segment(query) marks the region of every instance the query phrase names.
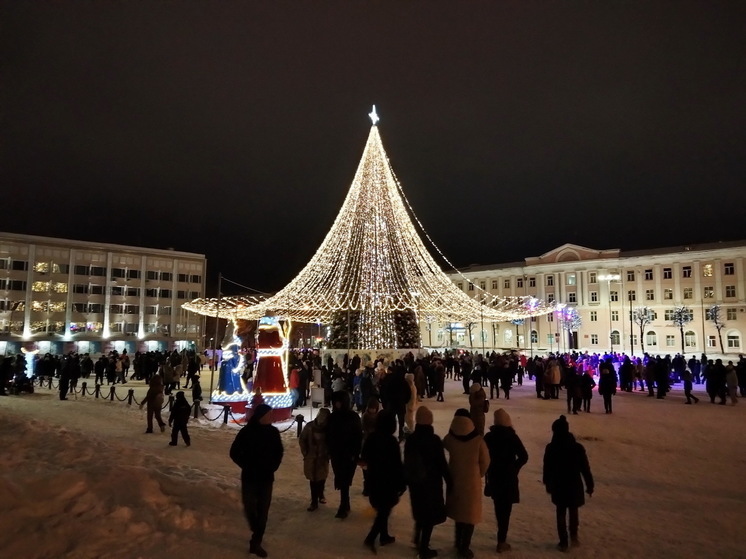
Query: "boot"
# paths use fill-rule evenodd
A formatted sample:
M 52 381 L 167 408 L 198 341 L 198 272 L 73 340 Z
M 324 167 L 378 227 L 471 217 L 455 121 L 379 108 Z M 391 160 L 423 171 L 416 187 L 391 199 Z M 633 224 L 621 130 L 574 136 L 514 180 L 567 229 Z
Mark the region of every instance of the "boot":
M 463 527 L 462 523 L 455 523 L 455 539 L 454 546 L 458 553 L 461 549 L 463 536 L 462 535 L 463 531 Z
M 465 559 L 473 559 L 474 555 L 470 548 L 471 541 L 474 529 L 474 525 L 468 524 L 462 524 L 461 541 L 461 546 L 458 550 L 458 557 Z
M 307 507 L 307 511 L 311 512 L 318 509 L 318 487 L 316 482 L 310 481 L 311 498 L 311 502 L 308 508 Z

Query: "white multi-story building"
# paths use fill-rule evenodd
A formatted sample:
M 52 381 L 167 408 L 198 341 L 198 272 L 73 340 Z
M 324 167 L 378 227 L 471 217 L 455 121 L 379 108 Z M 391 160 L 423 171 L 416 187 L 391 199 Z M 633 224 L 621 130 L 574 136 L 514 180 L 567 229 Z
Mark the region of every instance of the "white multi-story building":
M 202 342 L 203 319 L 180 308 L 185 301 L 204 296 L 206 258 L 201 254 L 25 235 L 0 233 L 0 355 L 34 351 L 60 353 L 71 351 L 98 353 L 116 349 L 122 351 L 164 350 Z
M 683 341 L 686 354 L 713 353 L 737 354 L 743 351 L 743 336 L 746 331 L 746 241 L 739 241 L 635 251 L 597 250 L 570 244 L 563 245 L 540 256 L 527 258 L 522 262 L 472 267 L 450 275 L 455 283 L 468 294 L 486 299 L 492 296 L 530 296 L 576 308 L 582 323 L 577 329 L 564 331 L 560 326 L 559 313 L 534 318 L 521 324 L 434 324 L 423 329 L 423 343 L 436 347 L 464 347 L 479 350 L 518 348 L 539 352 L 574 349 L 592 352 L 617 351 L 641 355 L 642 351 L 659 354 L 680 353 Z M 686 307 L 689 321 L 682 330 L 673 323 L 675 307 Z M 650 320 L 641 331 L 631 312 L 647 307 Z M 721 319 L 719 331 L 709 314 L 714 304 L 719 306 Z

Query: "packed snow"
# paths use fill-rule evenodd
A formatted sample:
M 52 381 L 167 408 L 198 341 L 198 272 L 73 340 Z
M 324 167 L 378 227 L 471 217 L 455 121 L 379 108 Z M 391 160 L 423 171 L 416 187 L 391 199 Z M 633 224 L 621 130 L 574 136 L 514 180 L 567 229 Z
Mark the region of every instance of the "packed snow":
M 249 532 L 240 502 L 239 471 L 227 454 L 239 426 L 201 419 L 191 421 L 192 447 L 168 447 L 169 433 L 145 434 L 145 414 L 135 406 L 88 397 L 60 402 L 55 392 L 44 388 L 31 395 L 0 397 L 0 557 L 44 558 L 123 558 L 246 557 Z M 615 398 L 613 415 L 604 415 L 600 397 L 594 396 L 591 413 L 568 417 L 572 433 L 585 445 L 596 482 L 595 494 L 580 511 L 580 547 L 571 551 L 574 557 L 724 557 L 746 557 L 741 535 L 746 518 L 746 487 L 742 482 L 746 459 L 745 429 L 746 400 L 735 406 L 711 405 L 701 385 L 694 387 L 701 403 L 687 406 L 678 385 L 663 401 L 646 397 L 646 392 L 620 393 Z M 366 558 L 371 553 L 361 545 L 375 514 L 361 493 L 362 477 L 358 470 L 352 492 L 352 513 L 346 520 L 334 519 L 338 497 L 329 478 L 326 493 L 329 503 L 313 513 L 305 511 L 310 499 L 294 428 L 290 422 L 278 425 L 284 431 L 285 457 L 277 475 L 264 545 L 272 558 Z M 567 410 L 563 392 L 558 400 L 537 400 L 531 381 L 513 390 L 509 401 L 492 399 L 488 425 L 497 406 L 507 410 L 529 453 L 529 462 L 520 474 L 521 504 L 514 506 L 508 540 L 513 550 L 506 557 L 558 557 L 555 512 L 541 482 L 543 450 L 551 437 L 551 422 Z M 379 550 L 379 557 L 415 557 L 407 493 L 391 516 L 391 533 L 397 536 L 397 542 Z M 434 412 L 436 433 L 444 437 L 456 408 L 468 407 L 459 382 L 448 381 L 444 404 L 430 399 L 424 403 Z M 484 522 L 477 526 L 471 546 L 477 557 L 495 556 L 496 529 L 491 499 L 484 497 Z M 453 522 L 436 526 L 431 545 L 444 557 L 453 557 Z M 144 383 L 135 381 L 136 393 L 139 400 L 145 392 Z M 296 411 L 308 418 L 317 411 L 307 408 Z

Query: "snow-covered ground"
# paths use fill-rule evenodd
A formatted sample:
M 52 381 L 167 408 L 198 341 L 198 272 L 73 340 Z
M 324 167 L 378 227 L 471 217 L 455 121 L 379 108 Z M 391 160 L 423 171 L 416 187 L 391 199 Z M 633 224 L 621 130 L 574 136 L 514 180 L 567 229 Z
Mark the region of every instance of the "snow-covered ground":
M 191 422 L 192 446 L 168 447 L 168 433 L 144 434 L 145 413 L 124 403 L 87 399 L 59 401 L 55 393 L 42 388 L 33 395 L 0 397 L 0 557 L 45 558 L 124 558 L 247 557 L 248 530 L 239 497 L 239 472 L 227 455 L 237 427 L 203 421 Z M 581 510 L 580 548 L 570 551 L 574 557 L 697 557 L 746 557 L 742 534 L 746 520 L 746 428 L 746 400 L 735 406 L 711 405 L 699 386 L 694 389 L 703 400 L 697 405 L 685 406 L 679 389 L 662 401 L 637 393 L 617 395 L 614 415 L 604 415 L 599 396 L 594 397 L 592 413 L 568 417 L 572 432 L 586 447 L 596 481 L 596 493 Z M 361 475 L 355 478 L 351 516 L 343 521 L 334 518 L 339 495 L 327 484 L 328 504 L 313 513 L 306 512 L 309 494 L 293 429 L 283 434 L 286 453 L 277 477 L 265 546 L 272 558 L 365 558 L 371 554 L 361 545 L 374 516 L 361 491 Z M 509 537 L 513 550 L 507 557 L 557 557 L 554 510 L 540 480 L 544 445 L 549 441 L 551 422 L 565 410 L 565 400 L 537 401 L 531 382 L 513 390 L 511 399 L 491 402 L 492 410 L 501 405 L 508 411 L 531 456 L 521 475 L 521 503 L 514 508 Z M 392 515 L 392 531 L 398 542 L 379 550 L 379 557 L 413 557 L 412 525 L 407 494 Z M 449 380 L 445 403 L 426 402 L 434 412 L 436 432 L 445 436 L 454 410 L 466 404 L 458 383 Z M 495 556 L 495 522 L 490 499 L 484 498 L 484 522 L 476 528 L 472 548 L 478 557 Z M 453 557 L 451 521 L 434 529 L 433 544 L 442 557 Z

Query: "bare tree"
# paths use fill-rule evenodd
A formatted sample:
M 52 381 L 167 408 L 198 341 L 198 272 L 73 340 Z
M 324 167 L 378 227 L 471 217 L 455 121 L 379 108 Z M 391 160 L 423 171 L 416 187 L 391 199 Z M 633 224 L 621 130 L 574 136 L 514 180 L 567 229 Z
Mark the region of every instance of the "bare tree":
M 575 307 L 568 307 L 563 308 L 560 315 L 560 327 L 567 332 L 568 349 L 573 349 L 572 336 L 572 332 L 579 330 L 582 325 L 582 320 L 579 313 Z
M 672 318 L 673 325 L 679 328 L 681 339 L 681 352 L 684 356 L 685 350 L 684 327 L 693 320 L 693 312 L 687 306 L 678 306 L 673 309 Z
M 725 353 L 722 338 L 722 329 L 727 325 L 723 321 L 722 311 L 720 305 L 713 305 L 708 309 L 707 314 L 709 319 L 714 325 L 717 331 L 721 353 Z
M 473 335 L 472 333 L 474 328 L 476 324 L 476 322 L 470 322 L 466 323 L 466 328 L 468 333 L 469 343 L 470 349 L 473 349 Z
M 651 307 L 645 306 L 635 308 L 632 312 L 632 317 L 634 322 L 639 326 L 640 332 L 640 337 L 641 351 L 644 355 L 645 349 L 644 344 L 645 328 L 653 321 L 655 314 Z

